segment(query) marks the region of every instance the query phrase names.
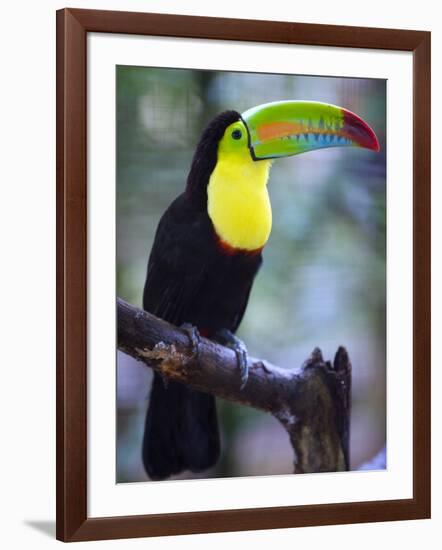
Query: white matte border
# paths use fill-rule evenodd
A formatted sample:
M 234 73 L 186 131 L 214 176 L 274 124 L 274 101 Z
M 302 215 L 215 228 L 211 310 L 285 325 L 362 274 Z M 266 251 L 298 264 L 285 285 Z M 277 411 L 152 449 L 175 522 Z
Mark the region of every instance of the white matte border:
M 95 517 L 311 504 L 412 498 L 412 194 L 412 55 L 408 53 L 319 47 L 117 35 L 88 33 L 88 377 L 88 517 Z M 115 65 L 129 65 L 332 76 L 343 76 L 388 79 L 387 93 L 387 441 L 388 470 L 382 471 L 193 480 L 115 484 L 116 427 L 115 422 L 116 391 L 115 338 L 116 330 L 115 301 Z

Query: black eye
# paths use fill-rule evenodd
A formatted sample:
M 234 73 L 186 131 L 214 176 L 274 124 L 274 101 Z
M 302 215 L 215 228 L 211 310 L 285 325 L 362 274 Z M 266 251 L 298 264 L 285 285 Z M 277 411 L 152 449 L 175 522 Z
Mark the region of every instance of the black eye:
M 241 139 L 242 135 L 242 134 L 241 130 L 237 129 L 235 129 L 232 133 L 231 135 L 233 139 L 237 140 Z

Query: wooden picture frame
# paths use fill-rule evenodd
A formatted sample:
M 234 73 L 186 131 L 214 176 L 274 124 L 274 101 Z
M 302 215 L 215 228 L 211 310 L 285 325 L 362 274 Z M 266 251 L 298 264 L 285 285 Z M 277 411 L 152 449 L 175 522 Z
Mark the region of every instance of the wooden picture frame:
M 430 518 L 430 33 L 417 31 L 350 27 L 295 23 L 72 9 L 57 11 L 57 539 L 64 541 L 73 541 L 278 528 L 348 523 Z M 404 51 L 413 53 L 413 110 L 414 116 L 413 157 L 413 305 L 413 498 L 409 499 L 212 511 L 99 518 L 88 518 L 87 506 L 87 169 L 86 129 L 87 125 L 87 34 L 93 32 L 248 41 L 272 43 Z

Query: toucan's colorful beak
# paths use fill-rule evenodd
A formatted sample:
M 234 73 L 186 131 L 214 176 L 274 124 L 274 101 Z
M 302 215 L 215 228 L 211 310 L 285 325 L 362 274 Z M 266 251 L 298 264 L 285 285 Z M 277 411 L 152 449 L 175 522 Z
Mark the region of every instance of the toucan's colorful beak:
M 276 158 L 294 155 L 313 150 L 323 148 L 345 146 L 353 146 L 365 148 L 375 151 L 380 151 L 379 142 L 374 132 L 366 122 L 352 112 L 340 107 L 320 102 L 300 101 L 280 101 L 257 106 L 246 111 L 241 116 L 248 130 L 249 147 L 253 160 Z

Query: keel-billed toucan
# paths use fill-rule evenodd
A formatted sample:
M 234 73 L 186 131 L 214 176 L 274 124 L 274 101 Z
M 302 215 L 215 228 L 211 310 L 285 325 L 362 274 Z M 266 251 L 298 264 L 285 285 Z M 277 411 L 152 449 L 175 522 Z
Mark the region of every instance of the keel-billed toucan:
M 237 354 L 242 386 L 247 381 L 247 360 L 245 348 L 234 335 L 244 314 L 254 278 L 262 263 L 262 250 L 269 238 L 272 222 L 272 213 L 267 187 L 270 167 L 274 159 L 323 148 L 353 146 L 379 151 L 379 143 L 373 130 L 358 116 L 343 108 L 318 102 L 300 101 L 282 101 L 258 106 L 244 112 L 226 111 L 215 117 L 204 130 L 195 152 L 184 192 L 173 201 L 160 219 L 149 260 L 143 298 L 144 309 L 178 326 L 185 324 L 197 346 L 198 334 L 218 340 L 234 348 Z M 150 479 L 163 479 L 186 470 L 197 472 L 213 466 L 219 457 L 220 445 L 214 397 L 171 381 L 166 381 L 155 373 L 146 419 L 142 451 L 143 462 Z

